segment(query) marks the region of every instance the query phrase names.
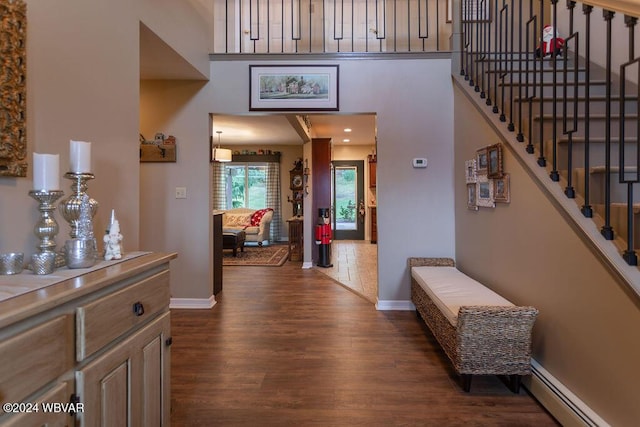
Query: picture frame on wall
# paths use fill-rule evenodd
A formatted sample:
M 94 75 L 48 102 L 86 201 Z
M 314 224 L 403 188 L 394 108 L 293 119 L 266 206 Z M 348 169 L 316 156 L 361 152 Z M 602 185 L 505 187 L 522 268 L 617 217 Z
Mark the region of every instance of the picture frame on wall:
M 500 178 L 492 179 L 493 183 L 493 198 L 496 203 L 510 203 L 510 178 L 509 174 L 505 174 Z
M 467 186 L 467 208 L 470 210 L 478 210 L 476 194 L 477 189 L 476 188 L 476 184 L 474 183 L 468 183 Z
M 480 148 L 476 152 L 476 173 L 479 175 L 487 173 L 488 164 L 488 160 L 487 147 Z
M 489 178 L 501 178 L 503 174 L 502 144 L 498 143 L 488 147 L 487 150 L 487 174 Z
M 465 161 L 465 167 L 466 183 L 475 183 L 477 179 L 476 163 L 476 159 L 473 159 Z
M 479 175 L 478 180 L 476 184 L 476 202 L 479 207 L 489 207 L 491 208 L 495 207 L 493 192 L 493 185 L 486 175 Z
M 250 65 L 249 100 L 249 111 L 339 111 L 339 65 Z

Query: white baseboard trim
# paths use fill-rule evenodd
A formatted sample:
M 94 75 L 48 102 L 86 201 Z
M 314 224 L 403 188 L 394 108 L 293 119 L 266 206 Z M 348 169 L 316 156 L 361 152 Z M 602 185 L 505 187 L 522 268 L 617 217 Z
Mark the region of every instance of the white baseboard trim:
M 303 262 L 302 267 L 302 269 L 309 269 L 313 268 L 313 262 Z
M 526 378 L 525 386 L 546 409 L 565 427 L 577 426 L 606 427 L 611 426 L 601 418 L 589 407 L 559 381 L 548 372 L 536 361 L 532 358 L 532 375 L 530 379 Z
M 217 302 L 214 295 L 211 295 L 208 299 L 200 298 L 170 298 L 170 309 L 209 309 L 213 307 Z
M 379 311 L 413 311 L 416 309 L 414 304 L 410 301 L 406 300 L 379 300 L 376 304 L 376 309 Z

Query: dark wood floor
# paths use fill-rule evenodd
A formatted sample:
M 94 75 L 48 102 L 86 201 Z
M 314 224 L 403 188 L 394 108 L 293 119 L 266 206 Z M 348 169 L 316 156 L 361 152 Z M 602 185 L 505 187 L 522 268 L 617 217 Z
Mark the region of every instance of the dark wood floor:
M 554 420 L 524 389 L 516 396 L 496 377 L 474 377 L 471 392 L 464 393 L 451 366 L 432 336 L 412 311 L 377 311 L 371 303 L 340 286 L 317 270 L 301 270 L 300 264 L 287 263 L 282 267 L 224 267 L 224 290 L 217 296 L 218 304 L 211 310 L 172 310 L 172 426 L 507 426 L 557 426 Z

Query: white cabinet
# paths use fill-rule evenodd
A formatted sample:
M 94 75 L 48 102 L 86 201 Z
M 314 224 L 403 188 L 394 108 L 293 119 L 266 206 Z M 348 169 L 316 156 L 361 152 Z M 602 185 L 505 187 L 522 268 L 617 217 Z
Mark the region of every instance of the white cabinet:
M 0 426 L 115 426 L 170 426 L 170 301 L 169 262 L 177 254 L 144 254 L 22 295 L 0 301 L 0 400 L 2 404 L 12 402 L 38 406 L 38 412 L 11 411 L 0 413 Z M 65 404 L 65 409 L 51 408 L 53 404 Z M 66 410 L 71 401 L 74 412 Z M 49 404 L 49 412 L 43 409 Z
M 119 427 L 128 425 L 139 426 L 169 426 L 169 349 L 167 341 L 170 336 L 170 320 L 168 312 L 142 328 L 131 336 L 91 362 L 77 372 L 77 392 L 86 407 L 92 410 L 77 414 L 83 426 Z

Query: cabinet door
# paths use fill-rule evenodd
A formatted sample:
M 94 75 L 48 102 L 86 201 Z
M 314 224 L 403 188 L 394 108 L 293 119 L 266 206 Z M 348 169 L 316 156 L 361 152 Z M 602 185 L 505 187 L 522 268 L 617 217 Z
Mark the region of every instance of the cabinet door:
M 78 414 L 81 426 L 117 427 L 128 426 L 169 426 L 170 351 L 166 342 L 170 335 L 170 313 L 165 313 L 118 344 L 77 372 L 77 392 L 84 405 L 84 412 Z

